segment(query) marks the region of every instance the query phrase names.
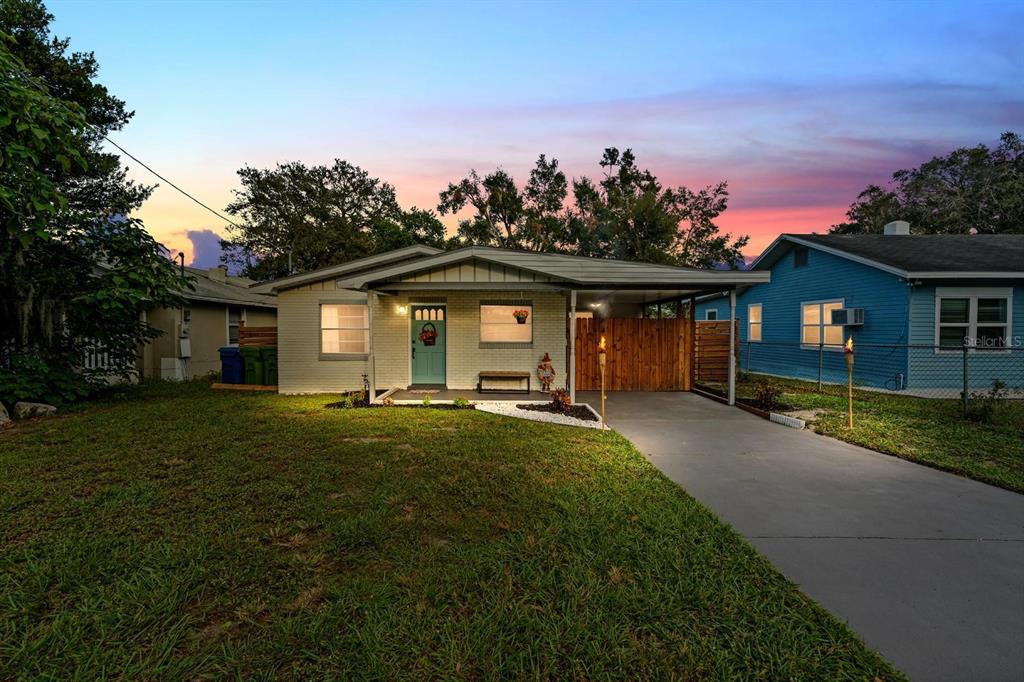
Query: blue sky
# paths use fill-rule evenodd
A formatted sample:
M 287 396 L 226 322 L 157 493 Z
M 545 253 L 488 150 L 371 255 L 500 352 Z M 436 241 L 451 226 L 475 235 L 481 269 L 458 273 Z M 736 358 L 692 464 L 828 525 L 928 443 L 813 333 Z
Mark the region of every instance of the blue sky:
M 640 161 L 667 183 L 699 186 L 729 179 L 732 199 L 721 225 L 733 232 L 753 235 L 750 253 L 756 253 L 781 231 L 826 230 L 865 185 L 960 145 L 995 142 L 1004 130 L 1024 131 L 1024 46 L 1015 31 L 1024 23 L 1022 3 L 511 3 L 123 2 L 50 2 L 56 34 L 71 36 L 73 49 L 95 51 L 102 68 L 100 80 L 137 112 L 135 119 L 115 140 L 218 209 L 230 200 L 237 168 L 294 160 L 316 163 L 344 157 L 394 185 L 404 206 L 433 207 L 443 186 L 473 168 L 486 172 L 500 165 L 522 180 L 540 153 L 558 158 L 569 175 L 595 175 L 604 146 L 633 147 Z M 156 237 L 202 261 L 215 257 L 205 242 L 187 233 L 223 232 L 225 225 L 167 187 L 161 187 L 140 214 Z

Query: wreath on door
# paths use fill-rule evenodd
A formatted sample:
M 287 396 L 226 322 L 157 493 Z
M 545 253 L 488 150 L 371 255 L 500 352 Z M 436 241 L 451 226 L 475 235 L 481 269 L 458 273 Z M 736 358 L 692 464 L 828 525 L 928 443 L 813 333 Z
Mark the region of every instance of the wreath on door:
M 435 325 L 429 322 L 423 326 L 419 335 L 420 341 L 426 346 L 435 346 L 438 334 Z

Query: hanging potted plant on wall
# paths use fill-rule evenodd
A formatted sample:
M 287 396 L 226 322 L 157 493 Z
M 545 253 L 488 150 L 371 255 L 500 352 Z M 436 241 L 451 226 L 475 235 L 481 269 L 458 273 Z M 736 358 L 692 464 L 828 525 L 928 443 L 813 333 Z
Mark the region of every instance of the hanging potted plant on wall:
M 529 314 L 529 309 L 515 309 L 512 313 L 516 320 L 518 324 L 525 324 L 528 318 Z
M 424 346 L 434 346 L 438 335 L 435 325 L 429 322 L 424 325 L 419 334 L 419 338 Z

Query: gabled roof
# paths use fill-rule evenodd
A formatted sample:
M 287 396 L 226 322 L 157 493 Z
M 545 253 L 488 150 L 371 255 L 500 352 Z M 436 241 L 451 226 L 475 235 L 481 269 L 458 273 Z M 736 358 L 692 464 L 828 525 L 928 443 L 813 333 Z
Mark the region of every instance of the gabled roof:
M 237 305 L 255 306 L 259 307 L 276 308 L 276 302 L 275 297 L 261 294 L 248 287 L 251 281 L 243 278 L 228 277 L 223 283 L 210 278 L 208 270 L 190 267 L 186 267 L 186 272 L 192 282 L 194 290 L 181 292 L 186 299 L 191 300 Z
M 269 293 L 278 291 L 332 278 L 336 278 L 348 275 L 354 275 L 359 272 L 382 267 L 400 261 L 409 261 L 428 256 L 443 253 L 441 249 L 423 245 L 414 245 L 343 263 L 262 283 L 252 287 L 252 291 Z
M 337 286 L 341 288 L 360 289 L 408 274 L 465 261 L 474 260 L 515 268 L 579 287 L 632 287 L 636 288 L 667 287 L 700 287 L 729 286 L 769 281 L 768 274 L 742 271 L 704 270 L 663 265 L 550 253 L 532 252 L 481 246 L 470 246 L 408 262 L 366 271 L 350 277 L 339 279 Z
M 751 269 L 768 270 L 795 245 L 807 246 L 904 277 L 917 278 L 966 277 L 989 278 L 1012 278 L 1024 275 L 1024 235 L 854 235 L 782 234 L 752 263 Z

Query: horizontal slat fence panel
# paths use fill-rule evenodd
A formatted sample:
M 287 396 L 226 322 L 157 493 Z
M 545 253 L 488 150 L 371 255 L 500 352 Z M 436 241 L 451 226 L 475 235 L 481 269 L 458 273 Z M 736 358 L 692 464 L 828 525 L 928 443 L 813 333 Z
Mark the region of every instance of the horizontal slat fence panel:
M 694 377 L 695 381 L 716 383 L 727 381 L 728 371 L 729 343 L 729 320 L 720 321 L 696 321 L 696 328 L 694 362 L 695 366 Z M 735 350 L 738 364 L 739 354 L 739 334 L 738 321 L 736 321 L 735 334 L 736 343 Z
M 277 346 L 277 327 L 250 327 L 240 322 L 238 332 L 239 334 L 238 346 Z
M 611 391 L 663 391 L 690 390 L 691 325 L 687 319 L 597 318 L 578 318 L 576 322 L 576 390 L 599 390 L 601 386 L 598 347 L 600 337 L 605 336 L 607 353 L 606 362 L 605 389 Z

